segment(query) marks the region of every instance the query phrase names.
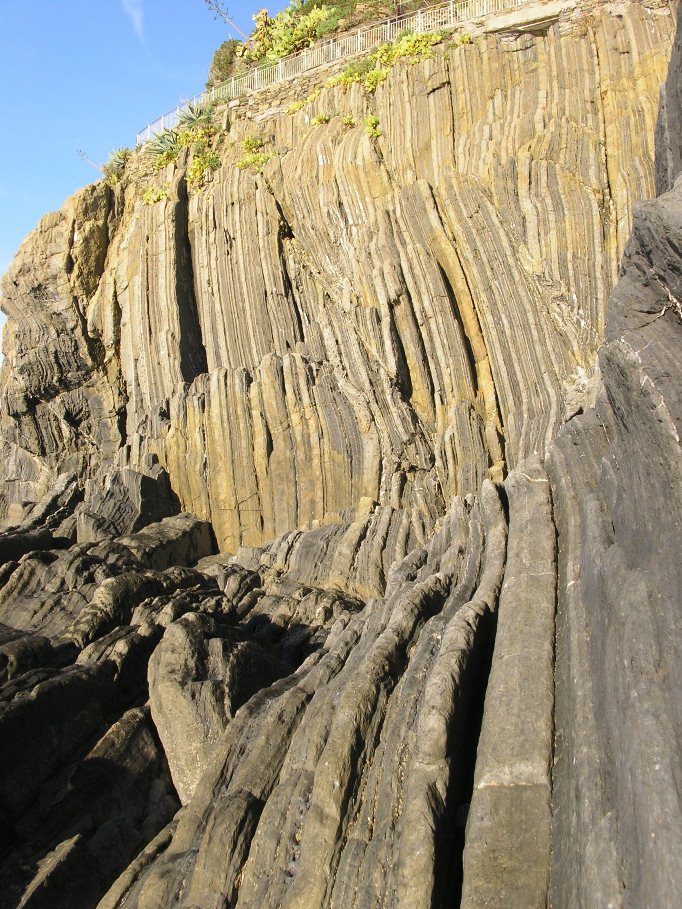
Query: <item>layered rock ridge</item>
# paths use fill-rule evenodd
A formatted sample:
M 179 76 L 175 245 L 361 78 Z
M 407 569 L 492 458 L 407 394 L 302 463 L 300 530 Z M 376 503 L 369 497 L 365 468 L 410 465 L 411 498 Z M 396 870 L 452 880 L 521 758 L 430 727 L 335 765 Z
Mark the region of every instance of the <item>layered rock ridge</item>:
M 682 517 L 680 427 L 682 313 L 680 291 L 682 222 L 681 133 L 671 127 L 680 111 L 674 106 L 681 89 L 682 35 L 679 26 L 668 78 L 662 89 L 656 161 L 661 196 L 635 207 L 633 230 L 621 266 L 620 279 L 609 302 L 605 342 L 599 352 L 600 382 L 595 408 L 570 422 L 558 435 L 548 463 L 552 479 L 560 549 L 556 649 L 556 731 L 552 895 L 556 906 L 611 904 L 615 906 L 673 905 L 679 897 L 679 869 L 676 859 L 682 828 L 679 739 L 681 730 L 679 525 Z
M 477 23 L 470 44 L 442 43 L 429 60 L 398 65 L 370 97 L 359 86 L 326 88 L 292 115 L 286 109 L 321 85 L 326 74 L 275 88 L 223 111 L 222 164 L 200 192 L 191 191 L 186 153 L 156 176 L 141 157 L 118 187 L 89 186 L 30 234 L 4 280 L 2 306 L 8 314 L 0 397 L 4 531 L 0 542 L 0 889 L 9 907 L 196 907 L 567 907 L 673 905 L 680 890 L 679 633 L 681 230 L 680 37 L 667 70 L 677 10 L 659 3 L 545 4 L 543 15 Z M 236 166 L 242 140 L 256 135 L 272 155 L 258 174 Z M 150 184 L 164 189 L 153 205 L 140 198 Z
M 285 110 L 316 83 L 286 84 L 230 109 L 223 164 L 203 192 L 189 194 L 183 164 L 116 188 L 90 187 L 30 235 L 5 279 L 3 305 L 8 314 L 2 412 L 6 485 L 2 508 L 9 523 L 20 524 L 65 470 L 98 481 L 85 498 L 98 497 L 109 470 L 131 467 L 144 473 L 151 454 L 168 473 L 179 507 L 211 521 L 221 550 L 260 545 L 290 530 L 367 515 L 377 505 L 405 509 L 417 534 L 430 533 L 451 495 L 477 491 L 486 475 L 498 480 L 530 452 L 543 452 L 578 390 L 588 381 L 603 332 L 605 305 L 631 223 L 633 203 L 654 193 L 653 141 L 658 89 L 664 77 L 673 29 L 668 5 L 629 3 L 614 12 L 602 5 L 569 8 L 534 30 L 475 35 L 471 45 L 444 46 L 428 61 L 397 66 L 369 98 L 360 86 L 330 88 L 292 117 Z M 241 139 L 252 136 L 275 154 L 260 175 L 235 167 Z M 141 191 L 153 178 L 162 183 L 168 199 L 145 206 Z M 382 135 L 372 140 L 362 126 L 368 112 L 377 116 Z M 316 114 L 337 113 L 327 124 L 311 126 Z

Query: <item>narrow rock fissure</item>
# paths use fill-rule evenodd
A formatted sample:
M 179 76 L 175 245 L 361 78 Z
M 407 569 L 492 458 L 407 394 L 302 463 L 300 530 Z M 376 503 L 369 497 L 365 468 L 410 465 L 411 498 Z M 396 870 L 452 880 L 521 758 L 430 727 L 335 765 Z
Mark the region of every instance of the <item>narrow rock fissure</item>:
M 291 226 L 278 199 L 273 195 L 273 199 L 279 218 L 279 222 L 277 234 L 277 247 L 278 257 L 281 268 L 281 275 L 285 293 L 290 303 L 295 320 L 297 337 L 301 342 L 305 342 L 305 335 L 302 316 L 288 269 L 284 246 L 286 240 L 294 241 L 294 234 Z
M 554 623 L 552 639 L 552 698 L 549 771 L 550 793 L 550 811 L 552 828 L 555 828 L 557 807 L 555 795 L 557 743 L 557 667 L 559 591 L 566 588 L 565 569 L 562 564 L 559 529 L 555 515 L 554 504 L 554 493 L 552 481 L 550 475 L 549 480 L 549 496 L 552 520 L 555 536 L 555 572 Z M 548 877 L 548 905 L 551 905 L 554 839 L 552 834 L 549 860 Z
M 185 179 L 178 182 L 178 200 L 176 207 L 175 249 L 177 266 L 175 272 L 179 327 L 179 367 L 185 382 L 190 383 L 199 375 L 208 371 L 207 358 L 197 305 L 192 251 L 188 223 L 188 204 L 187 185 Z
M 413 389 L 412 379 L 404 346 L 392 309 L 389 312 L 389 329 L 392 340 L 395 347 L 396 369 L 396 379 L 404 398 L 408 401 L 412 399 Z M 433 388 L 429 387 L 431 398 L 433 398 Z
M 441 279 L 445 288 L 453 315 L 460 329 L 460 335 L 469 370 L 474 396 L 477 397 L 479 390 L 479 382 L 478 371 L 470 340 L 465 329 L 454 290 L 446 272 L 440 262 L 438 262 L 438 268 Z
M 604 215 L 602 219 L 602 237 L 605 249 L 610 249 L 614 238 L 617 244 L 617 228 L 612 227 L 610 216 L 614 208 L 614 197 L 610 174 L 607 140 L 604 98 L 601 89 L 598 96 L 598 104 L 601 153 L 605 186 L 603 192 L 603 196 L 606 200 Z M 601 85 L 601 73 L 605 70 L 600 58 L 599 45 L 593 27 L 588 27 L 587 32 L 593 51 L 596 64 L 596 72 L 598 84 Z M 610 280 L 615 277 L 615 271 Z M 605 209 L 608 205 L 608 213 Z
M 479 622 L 470 660 L 457 693 L 458 709 L 454 714 L 450 730 L 449 754 L 451 758 L 451 768 L 445 810 L 436 828 L 435 885 L 431 909 L 449 909 L 460 905 L 463 877 L 463 855 L 465 843 L 465 828 L 473 790 L 476 759 L 495 641 L 496 613 L 488 612 Z

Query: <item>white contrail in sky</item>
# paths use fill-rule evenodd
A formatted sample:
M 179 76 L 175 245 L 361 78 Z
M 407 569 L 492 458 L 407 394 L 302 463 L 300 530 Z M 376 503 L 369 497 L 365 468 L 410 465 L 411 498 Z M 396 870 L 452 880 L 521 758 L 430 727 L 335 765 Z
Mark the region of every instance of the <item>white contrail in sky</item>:
M 144 29 L 144 17 L 143 0 L 122 0 L 123 10 L 130 20 L 135 33 L 142 44 L 145 45 L 146 41 Z

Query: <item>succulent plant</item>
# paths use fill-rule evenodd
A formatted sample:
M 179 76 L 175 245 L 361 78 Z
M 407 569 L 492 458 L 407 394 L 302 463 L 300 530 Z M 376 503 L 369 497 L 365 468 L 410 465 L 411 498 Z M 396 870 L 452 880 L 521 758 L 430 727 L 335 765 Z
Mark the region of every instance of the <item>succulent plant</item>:
M 107 183 L 111 186 L 115 185 L 124 173 L 126 162 L 130 156 L 131 150 L 125 147 L 121 147 L 111 152 L 108 161 L 101 168 Z
M 176 130 L 172 129 L 168 129 L 156 135 L 147 145 L 147 149 L 153 154 L 160 155 L 166 152 L 174 150 L 178 147 L 178 134 Z
M 207 125 L 211 120 L 211 109 L 199 104 L 189 104 L 179 110 L 178 115 L 178 125 L 182 128 L 192 128 L 202 125 Z

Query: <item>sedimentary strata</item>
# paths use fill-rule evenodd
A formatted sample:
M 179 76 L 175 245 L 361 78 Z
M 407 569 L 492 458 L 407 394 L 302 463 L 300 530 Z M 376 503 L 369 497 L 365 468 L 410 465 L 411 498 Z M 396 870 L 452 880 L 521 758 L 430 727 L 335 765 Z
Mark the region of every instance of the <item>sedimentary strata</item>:
M 199 193 L 188 183 L 189 151 L 156 175 L 143 154 L 133 158 L 118 186 L 88 186 L 29 235 L 4 279 L 5 359 L 0 377 L 0 509 L 5 525 L 0 541 L 0 891 L 8 907 L 155 907 L 485 907 L 673 906 L 680 891 L 680 594 L 682 233 L 680 38 L 668 3 L 572 4 L 567 1 L 473 24 L 471 43 L 442 42 L 427 60 L 396 65 L 374 93 L 329 86 L 292 115 L 286 109 L 323 83 L 329 72 L 281 85 L 221 110 L 221 163 Z M 253 135 L 272 153 L 259 174 L 236 166 L 241 141 Z M 143 190 L 158 183 L 166 197 L 143 204 Z

